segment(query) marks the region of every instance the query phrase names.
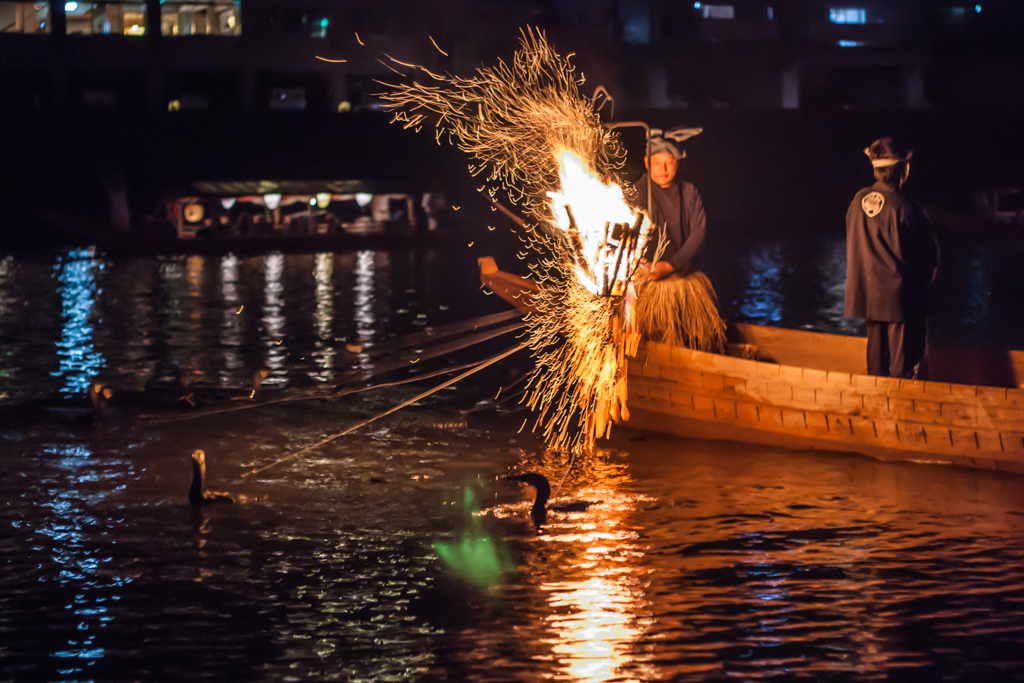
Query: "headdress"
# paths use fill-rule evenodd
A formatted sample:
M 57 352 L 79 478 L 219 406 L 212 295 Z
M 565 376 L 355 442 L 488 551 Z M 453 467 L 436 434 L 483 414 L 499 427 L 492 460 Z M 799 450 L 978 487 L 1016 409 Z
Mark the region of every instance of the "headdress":
M 674 129 L 666 132 L 657 128 L 650 128 L 650 155 L 667 152 L 671 154 L 678 160 L 686 157 L 685 150 L 680 151 L 678 144 L 702 132 L 702 128 L 686 128 Z

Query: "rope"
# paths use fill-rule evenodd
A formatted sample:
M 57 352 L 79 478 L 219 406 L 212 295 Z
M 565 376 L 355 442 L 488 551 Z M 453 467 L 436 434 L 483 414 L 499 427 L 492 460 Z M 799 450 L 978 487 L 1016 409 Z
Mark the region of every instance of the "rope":
M 557 494 L 561 487 L 561 486 L 571 470 L 572 464 L 573 464 L 576 452 L 574 449 L 571 454 L 570 460 L 566 470 L 558 484 L 552 494 L 552 499 Z
M 146 419 L 151 424 L 161 424 L 189 420 L 214 415 L 268 406 L 284 402 L 314 400 L 324 400 L 338 398 L 379 388 L 394 386 L 411 383 L 462 370 L 479 365 L 480 361 L 438 370 L 408 378 L 355 388 L 347 388 L 330 393 L 306 394 L 217 409 L 204 410 L 183 415 L 162 417 L 163 416 L 141 415 L 139 419 Z
M 487 359 L 476 366 L 457 376 L 448 380 L 433 388 L 401 403 L 356 425 L 350 427 L 343 431 L 277 460 L 265 466 L 250 471 L 241 475 L 245 477 L 259 473 L 348 434 L 379 419 L 387 416 L 403 408 L 427 397 L 503 359 L 528 346 L 525 342 Z

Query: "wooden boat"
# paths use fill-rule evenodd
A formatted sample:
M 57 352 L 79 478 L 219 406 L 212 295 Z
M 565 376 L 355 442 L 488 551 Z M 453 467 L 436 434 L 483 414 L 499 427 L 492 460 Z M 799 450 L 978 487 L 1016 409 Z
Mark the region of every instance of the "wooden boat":
M 645 341 L 628 365 L 630 427 L 689 437 L 739 441 L 787 447 L 855 452 L 883 459 L 950 464 L 1024 474 L 1024 351 L 987 352 L 929 346 L 930 380 L 922 381 L 866 375 L 866 339 L 824 333 L 739 324 L 729 326 L 726 354 L 714 354 Z M 526 278 L 500 271 L 490 257 L 480 260 L 481 283 L 513 305 L 527 312 L 536 284 Z

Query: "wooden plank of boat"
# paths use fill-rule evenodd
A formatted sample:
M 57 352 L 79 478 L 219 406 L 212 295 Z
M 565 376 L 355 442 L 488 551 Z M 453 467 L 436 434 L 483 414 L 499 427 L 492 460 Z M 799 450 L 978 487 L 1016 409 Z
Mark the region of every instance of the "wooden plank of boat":
M 877 458 L 957 464 L 980 468 L 1024 472 L 1024 412 L 1013 405 L 1024 405 L 1024 391 L 952 384 L 946 401 L 938 401 L 924 390 L 931 383 L 826 372 L 695 351 L 646 341 L 629 364 L 630 427 L 693 437 L 735 440 L 772 445 L 860 452 Z
M 958 367 L 984 356 L 942 348 L 934 355 L 945 360 L 930 369 L 937 380 L 919 381 L 865 375 L 865 341 L 861 338 L 750 325 L 733 325 L 730 330 L 730 355 L 714 354 L 646 341 L 628 364 L 630 427 L 690 437 L 732 440 L 779 446 L 856 452 L 882 459 L 941 463 L 1024 473 L 1024 390 L 1017 388 L 1024 377 L 1024 352 L 1003 352 L 995 374 L 984 373 L 992 363 L 968 370 Z M 529 296 L 538 286 L 527 279 L 501 272 L 495 264 L 481 259 L 481 281 L 520 310 L 529 311 Z M 957 373 L 990 379 L 997 387 L 951 381 Z

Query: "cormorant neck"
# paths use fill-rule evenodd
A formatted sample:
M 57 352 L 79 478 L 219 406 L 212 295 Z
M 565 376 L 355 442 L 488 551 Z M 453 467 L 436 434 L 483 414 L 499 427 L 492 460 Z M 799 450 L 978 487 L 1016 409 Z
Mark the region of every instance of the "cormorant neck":
M 546 504 L 550 497 L 550 493 L 549 488 L 536 487 L 537 493 L 536 499 L 532 510 L 541 510 L 546 508 Z
M 197 504 L 202 502 L 205 476 L 205 469 L 204 465 L 194 458 L 192 458 L 193 477 L 189 493 L 189 499 L 192 504 Z

